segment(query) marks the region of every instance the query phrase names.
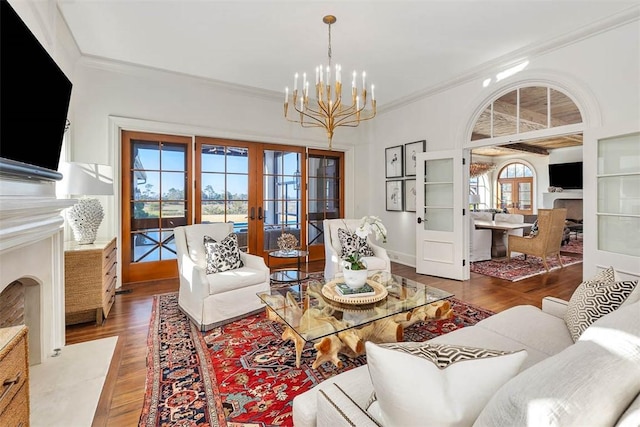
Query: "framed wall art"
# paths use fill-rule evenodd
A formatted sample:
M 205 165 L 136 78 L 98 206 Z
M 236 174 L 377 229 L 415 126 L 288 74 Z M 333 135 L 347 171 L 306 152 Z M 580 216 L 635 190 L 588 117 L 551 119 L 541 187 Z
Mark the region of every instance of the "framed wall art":
M 397 145 L 399 146 L 389 147 L 385 149 L 385 164 L 386 178 L 398 178 L 403 176 L 403 145 Z
M 405 176 L 416 176 L 416 155 L 425 151 L 426 147 L 426 140 L 416 141 L 417 142 L 408 143 L 404 145 L 404 168 Z
M 386 211 L 402 211 L 404 198 L 403 191 L 403 180 L 390 180 L 386 182 Z
M 414 212 L 416 211 L 416 190 L 417 192 L 416 183 L 416 179 L 408 179 L 404 181 L 405 185 L 404 195 L 405 201 L 405 211 Z

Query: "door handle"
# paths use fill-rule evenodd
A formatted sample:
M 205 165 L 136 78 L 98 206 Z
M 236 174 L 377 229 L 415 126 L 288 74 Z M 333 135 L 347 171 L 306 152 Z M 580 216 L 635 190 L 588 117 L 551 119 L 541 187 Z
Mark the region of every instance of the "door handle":
M 249 215 L 250 220 L 254 220 L 255 218 L 255 207 L 251 207 L 250 212 L 250 217 Z
M 417 217 L 417 223 L 420 224 L 422 223 L 422 219 L 421 217 Z
M 264 218 L 262 212 L 262 207 L 258 207 L 258 220 L 262 220 Z

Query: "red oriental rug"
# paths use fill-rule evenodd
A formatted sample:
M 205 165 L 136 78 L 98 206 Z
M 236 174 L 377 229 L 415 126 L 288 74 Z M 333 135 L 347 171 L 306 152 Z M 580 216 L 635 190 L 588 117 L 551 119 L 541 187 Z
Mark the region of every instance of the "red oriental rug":
M 147 379 L 144 405 L 138 426 L 222 426 L 241 427 L 292 426 L 292 399 L 325 379 L 366 363 L 366 356 L 351 359 L 341 355 L 344 366 L 341 370 L 327 363 L 314 370 L 311 366 L 315 358 L 315 350 L 308 343 L 302 355 L 301 368 L 295 368 L 295 352 L 293 343 L 281 341 L 282 328 L 280 324 L 267 320 L 263 314 L 253 315 L 202 334 L 178 308 L 177 293 L 155 295 L 148 339 Z M 456 329 L 472 325 L 494 313 L 465 303 L 454 298 L 450 298 L 454 312 L 452 319 L 417 323 L 405 330 L 405 341 L 423 341 Z
M 583 254 L 583 240 L 581 235 L 579 236 L 571 236 L 569 242 L 566 244 L 561 246 L 561 252 L 574 253 L 579 254 Z
M 474 262 L 470 264 L 470 272 L 481 274 L 515 282 L 534 276 L 546 273 L 541 257 L 527 256 L 525 260 L 524 255 L 519 255 L 509 260 L 505 258 L 503 259 Z M 563 266 L 567 266 L 583 262 L 581 256 L 567 256 L 561 255 Z M 559 269 L 560 265 L 555 257 L 548 257 L 547 262 L 550 271 Z

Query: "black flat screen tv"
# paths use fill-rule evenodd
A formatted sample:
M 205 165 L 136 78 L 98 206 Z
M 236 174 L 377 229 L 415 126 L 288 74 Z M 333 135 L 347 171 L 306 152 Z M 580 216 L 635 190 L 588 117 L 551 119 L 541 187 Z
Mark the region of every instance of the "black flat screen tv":
M 32 178 L 52 180 L 59 180 L 62 176 L 57 171 L 66 124 L 72 86 L 70 81 L 16 12 L 6 0 L 0 0 L 0 128 L 0 172 Z
M 549 164 L 549 185 L 553 187 L 560 187 L 564 189 L 583 189 L 583 162 L 572 162 L 570 163 Z

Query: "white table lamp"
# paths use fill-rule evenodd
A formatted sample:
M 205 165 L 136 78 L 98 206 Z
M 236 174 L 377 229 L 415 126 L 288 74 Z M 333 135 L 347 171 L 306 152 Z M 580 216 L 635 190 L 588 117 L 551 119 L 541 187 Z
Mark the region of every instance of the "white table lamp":
M 61 183 L 63 193 L 70 195 L 90 196 L 103 195 L 113 195 L 113 178 L 111 166 L 95 164 L 71 162 L 61 164 L 59 170 L 63 175 Z M 76 241 L 80 244 L 91 244 L 95 241 L 98 229 L 104 216 L 104 212 L 99 200 L 94 198 L 82 197 L 75 205 L 68 209 L 67 216 Z
M 480 204 L 481 200 L 480 195 L 476 194 L 470 194 L 469 197 L 469 204 L 473 206 L 473 211 L 477 210 L 477 205 Z

